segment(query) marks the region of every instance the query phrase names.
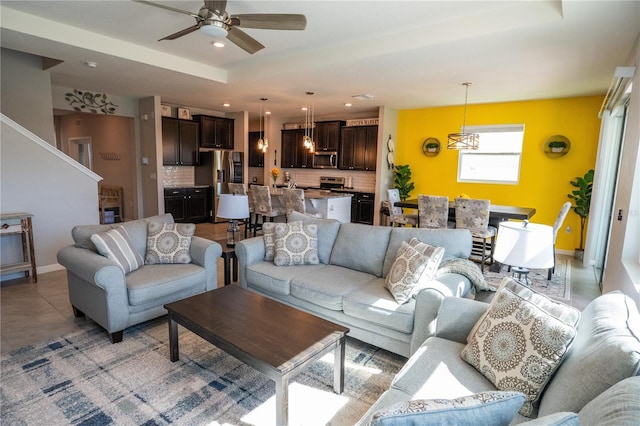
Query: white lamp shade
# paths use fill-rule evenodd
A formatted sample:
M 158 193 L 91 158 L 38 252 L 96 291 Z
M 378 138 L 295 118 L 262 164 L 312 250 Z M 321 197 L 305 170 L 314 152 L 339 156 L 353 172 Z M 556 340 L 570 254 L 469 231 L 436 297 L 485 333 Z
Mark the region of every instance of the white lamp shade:
M 531 223 L 524 227 L 522 222 L 502 222 L 499 226 L 497 241 L 494 254 L 494 259 L 503 264 L 531 269 L 545 269 L 553 267 L 554 263 L 553 244 L 553 228 L 547 225 Z
M 249 217 L 248 196 L 246 195 L 224 194 L 219 195 L 218 208 L 216 214 L 219 218 L 234 219 L 243 219 Z

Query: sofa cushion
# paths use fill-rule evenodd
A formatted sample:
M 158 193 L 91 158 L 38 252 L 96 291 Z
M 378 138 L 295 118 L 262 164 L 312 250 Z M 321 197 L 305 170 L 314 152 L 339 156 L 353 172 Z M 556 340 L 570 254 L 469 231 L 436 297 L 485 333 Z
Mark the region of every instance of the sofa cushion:
M 579 412 L 587 403 L 621 380 L 640 374 L 640 314 L 633 300 L 619 291 L 615 291 L 601 296 L 592 301 L 583 311 L 578 327 L 578 333 L 563 363 L 558 370 L 553 380 L 547 388 L 540 403 L 539 415 L 545 415 L 559 411 Z
M 521 426 L 580 426 L 580 422 L 578 416 L 578 414 L 570 412 L 559 412 L 551 414 L 521 423 L 517 423 Z
M 424 285 L 433 278 L 444 252 L 444 249 L 419 242 L 420 241 L 414 238 L 409 243 L 403 242 L 398 250 L 397 257 L 385 280 L 385 286 L 393 296 L 396 301 L 401 304 L 407 302 L 411 297 L 415 296 Z
M 609 426 L 636 425 L 640 424 L 640 377 L 634 376 L 623 380 L 617 383 L 584 406 L 579 413 L 580 425 L 587 426 Z
M 99 253 L 104 256 L 117 263 L 126 274 L 137 269 L 144 264 L 144 261 L 133 245 L 124 227 L 119 227 L 90 236 L 91 240 L 97 248 Z
M 145 265 L 127 275 L 125 279 L 128 293 L 129 304 L 133 306 L 147 304 L 152 301 L 161 300 L 172 295 L 186 294 L 191 289 L 196 288 L 198 293 L 206 290 L 205 286 L 206 280 L 205 278 L 206 270 L 200 266 L 193 264 L 153 264 L 151 265 Z
M 325 219 L 307 215 L 296 211 L 288 212 L 288 222 L 301 221 L 305 224 L 315 224 L 318 228 L 317 234 L 318 234 L 318 255 L 320 263 L 328 264 L 330 259 L 331 253 L 340 228 L 340 222 L 334 219 Z
M 178 223 L 177 224 L 152 221 L 148 223 L 147 236 L 147 248 L 145 258 L 145 264 L 182 264 L 191 263 L 190 247 L 192 238 L 195 232 L 195 224 Z
M 321 270 L 328 266 L 322 264 L 314 265 L 277 266 L 272 262 L 263 261 L 247 266 L 246 272 L 246 278 L 250 286 L 268 293 L 280 295 L 291 295 L 290 281 L 295 277 L 310 272 L 316 273 L 316 277 L 321 275 Z
M 562 360 L 576 333 L 575 328 L 554 317 L 531 302 L 520 297 L 507 288 L 501 288 L 498 292 L 485 316 L 480 320 L 475 332 L 468 339 L 468 343 L 461 353 L 461 357 L 468 362 L 495 384 L 498 389 L 506 391 L 521 391 L 528 397 L 519 412 L 525 416 L 532 416 L 534 412 L 534 405 L 551 376 Z
M 343 310 L 346 315 L 353 317 L 358 318 L 390 328 L 405 333 L 411 333 L 414 327 L 415 299 L 411 298 L 407 303 L 402 304 L 398 304 L 388 291 L 384 287 L 384 279 L 378 278 L 355 290 L 351 291 L 344 295 L 343 300 Z
M 317 225 L 313 224 L 304 224 L 301 222 L 293 222 L 275 227 L 275 246 L 274 263 L 278 266 L 308 265 L 319 264 L 317 245 Z
M 487 424 L 487 419 L 491 419 L 491 425 L 498 426 L 508 426 L 525 399 L 524 393 L 516 392 L 508 392 L 492 391 L 451 399 L 423 399 L 404 401 L 384 408 L 373 414 L 371 421 L 371 426 L 402 426 L 416 424 L 438 426 L 448 424 L 453 424 L 459 426 L 475 426 L 479 424 Z
M 71 231 L 75 246 L 79 248 L 83 248 L 91 250 L 97 253 L 97 249 L 90 239 L 91 235 L 107 231 L 116 227 L 121 226 L 127 230 L 129 237 L 140 255 L 144 257 L 146 251 L 147 237 L 147 223 L 150 221 L 156 221 L 168 223 L 173 223 L 174 221 L 171 214 L 163 214 L 141 219 L 114 224 L 94 225 L 82 225 L 74 226 Z
M 330 257 L 330 264 L 341 266 L 358 271 L 368 273 L 382 278 L 382 267 L 385 257 L 388 243 L 392 228 L 390 227 L 373 226 L 353 223 L 342 223 Z M 394 253 L 394 258 L 397 251 L 397 247 Z
M 344 296 L 358 289 L 368 285 L 375 277 L 369 274 L 331 265 L 326 265 L 321 272 L 315 271 L 299 274 L 292 278 L 290 284 L 290 292 L 292 296 L 323 307 L 329 309 L 337 311 L 343 310 L 343 300 Z

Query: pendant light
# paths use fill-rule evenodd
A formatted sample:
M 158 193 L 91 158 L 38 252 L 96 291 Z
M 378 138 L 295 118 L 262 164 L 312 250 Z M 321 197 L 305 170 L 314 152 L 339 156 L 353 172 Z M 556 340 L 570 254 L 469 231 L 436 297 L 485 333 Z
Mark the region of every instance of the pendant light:
M 456 149 L 460 150 L 465 149 L 478 149 L 479 145 L 479 134 L 475 133 L 466 133 L 466 115 L 467 103 L 468 89 L 471 84 L 467 82 L 462 84 L 466 86 L 465 97 L 464 113 L 462 129 L 462 133 L 452 133 L 448 135 L 448 140 L 447 149 Z
M 269 142 L 268 138 L 263 131 L 262 122 L 263 118 L 262 111 L 262 103 L 260 104 L 259 127 L 259 133 L 260 137 L 258 140 L 258 149 L 265 153 L 267 152 Z M 268 100 L 268 98 L 260 98 L 261 101 L 264 102 Z M 265 119 L 265 128 L 266 126 L 266 117 Z
M 314 121 L 314 111 L 313 104 L 308 100 L 305 108 L 303 108 L 305 111 L 305 122 L 304 126 L 305 130 L 303 138 L 303 146 L 307 149 L 312 153 L 315 151 L 315 143 L 313 139 Z M 315 92 L 306 92 L 306 96 L 312 96 Z

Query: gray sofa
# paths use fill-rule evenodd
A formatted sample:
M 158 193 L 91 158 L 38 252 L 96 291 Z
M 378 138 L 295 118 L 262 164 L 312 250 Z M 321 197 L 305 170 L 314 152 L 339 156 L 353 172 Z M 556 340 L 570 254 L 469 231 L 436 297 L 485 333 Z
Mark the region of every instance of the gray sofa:
M 221 246 L 216 242 L 194 236 L 191 240 L 190 251 L 192 262 L 187 264 L 157 264 L 145 265 L 127 274 L 112 260 L 99 254 L 90 236 L 120 226 L 125 228 L 136 250 L 144 260 L 147 242 L 147 226 L 150 221 L 173 223 L 173 217 L 169 213 L 132 221 L 107 225 L 86 225 L 73 227 L 72 235 L 75 244 L 62 248 L 57 255 L 58 262 L 66 268 L 70 301 L 76 316 L 86 315 L 108 331 L 113 344 L 122 341 L 123 330 L 131 326 L 166 314 L 164 304 L 217 288 L 217 261 L 222 252 Z
M 394 261 L 401 243 L 415 237 L 423 242 L 446 249 L 442 262 L 454 258 L 469 258 L 472 244 L 471 236 L 468 230 L 437 230 L 413 228 L 397 228 L 348 223 L 315 218 L 292 212 L 287 220 L 314 223 L 318 226 L 318 255 L 320 263 L 316 265 L 277 266 L 271 261 L 265 261 L 265 247 L 262 236 L 240 241 L 236 246 L 239 268 L 239 285 L 350 328 L 350 336 L 401 355 L 409 357 L 435 330 L 437 313 L 441 302 L 446 296 L 467 297 L 473 293 L 468 277 L 455 273 L 447 273 L 434 280 L 414 298 L 403 304 L 398 304 L 388 290 L 384 288 L 384 281 Z
M 589 304 L 582 313 L 577 326 L 577 333 L 561 363 L 543 390 L 539 402 L 537 416 L 526 417 L 513 413 L 508 415 L 507 424 L 548 425 L 578 425 L 619 426 L 640 424 L 640 315 L 633 300 L 619 292 L 612 292 L 599 297 Z M 435 336 L 428 338 L 395 377 L 390 387 L 360 420 L 358 425 L 430 424 L 427 412 L 400 413 L 396 404 L 396 414 L 376 419 L 374 414 L 380 410 L 393 411 L 394 404 L 417 400 L 450 399 L 497 390 L 493 384 L 481 373 L 461 358 L 461 351 L 465 347 L 470 330 L 487 309 L 490 304 L 458 298 L 446 298 L 440 308 Z M 461 424 L 460 418 L 453 419 L 462 412 L 454 408 L 440 411 L 438 423 Z M 468 408 L 465 417 L 472 424 L 497 424 L 498 413 L 494 412 L 491 419 L 481 416 L 473 418 Z

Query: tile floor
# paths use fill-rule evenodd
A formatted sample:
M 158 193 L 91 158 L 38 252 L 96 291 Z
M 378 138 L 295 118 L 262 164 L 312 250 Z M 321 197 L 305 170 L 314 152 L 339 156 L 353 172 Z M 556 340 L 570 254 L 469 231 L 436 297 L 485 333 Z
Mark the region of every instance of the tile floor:
M 68 293 L 66 279 L 66 271 L 62 270 L 38 275 L 38 283 L 34 284 L 28 279 L 19 279 L 3 282 L 0 288 L 0 352 L 4 354 L 28 344 L 43 342 L 76 331 L 80 325 L 90 320 L 83 318 L 75 318 L 68 300 Z M 596 278 L 596 274 L 593 267 L 583 267 L 573 259 L 571 290 L 571 305 L 581 309 L 600 293 Z M 197 224 L 196 235 L 216 240 L 225 239 L 226 224 Z M 219 263 L 218 285 L 223 286 L 223 264 L 220 258 Z

